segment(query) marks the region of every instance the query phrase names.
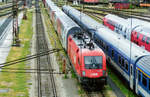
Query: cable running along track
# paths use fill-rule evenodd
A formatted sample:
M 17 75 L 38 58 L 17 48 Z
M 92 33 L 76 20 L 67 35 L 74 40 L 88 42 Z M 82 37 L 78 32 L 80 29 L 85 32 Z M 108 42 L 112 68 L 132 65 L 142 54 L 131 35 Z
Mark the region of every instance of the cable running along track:
M 56 86 L 55 87 L 54 77 L 52 73 L 52 68 L 50 60 L 50 56 L 48 55 L 40 57 L 37 58 L 37 66 L 38 72 L 37 72 L 38 88 L 38 97 L 57 97 Z M 48 51 L 48 46 L 45 35 L 44 30 L 44 28 L 41 15 L 40 7 L 38 3 L 40 2 L 37 0 L 35 1 L 36 13 L 36 40 L 37 38 L 36 43 L 36 52 L 38 53 L 46 51 Z M 48 69 L 49 75 L 41 73 L 40 70 L 41 69 Z

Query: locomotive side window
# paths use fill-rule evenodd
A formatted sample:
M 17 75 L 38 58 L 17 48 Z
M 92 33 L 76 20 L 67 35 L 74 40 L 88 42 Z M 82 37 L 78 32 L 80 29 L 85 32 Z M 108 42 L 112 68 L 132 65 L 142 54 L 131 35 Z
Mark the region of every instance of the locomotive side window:
M 140 34 L 138 32 L 137 36 L 137 40 L 139 38 Z
M 148 36 L 146 42 L 148 44 L 149 44 L 150 38 Z
M 81 65 L 80 62 L 79 57 L 78 60 L 78 64 Z
M 142 80 L 142 84 L 146 87 L 147 87 L 147 79 L 145 75 L 143 74 Z
M 146 37 L 144 36 L 143 35 L 142 42 L 145 42 Z

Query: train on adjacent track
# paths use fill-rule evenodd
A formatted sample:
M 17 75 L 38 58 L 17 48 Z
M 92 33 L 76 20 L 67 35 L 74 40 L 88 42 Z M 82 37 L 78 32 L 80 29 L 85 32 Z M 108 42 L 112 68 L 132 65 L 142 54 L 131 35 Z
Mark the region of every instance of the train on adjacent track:
M 104 85 L 106 82 L 107 73 L 106 68 L 106 57 L 104 53 L 92 40 L 92 39 L 83 33 L 80 27 L 71 19 L 59 8 L 51 1 L 50 0 L 46 0 L 45 4 L 45 8 L 46 7 L 51 20 L 57 33 L 63 48 L 66 50 L 71 63 L 74 70 L 80 82 L 84 84 L 90 82 L 101 83 L 101 85 Z
M 109 0 L 109 3 L 112 3 L 115 9 L 129 9 L 130 4 L 129 0 Z
M 100 0 L 68 0 L 68 1 L 72 2 L 76 1 L 81 3 L 94 4 L 100 3 L 99 2 Z
M 67 0 L 72 2 L 75 1 L 88 4 L 107 4 L 112 3 L 115 9 L 128 9 L 130 4 L 129 1 L 130 0 Z
M 145 21 L 134 18 L 131 18 L 125 19 L 115 15 L 110 14 L 106 15 L 103 19 L 103 24 L 115 32 L 116 32 L 123 35 L 126 38 L 131 41 L 140 46 L 148 51 L 150 51 L 150 32 L 149 34 L 150 29 L 149 26 L 150 28 L 150 23 Z
M 140 6 L 143 7 L 150 7 L 150 0 L 138 0 Z
M 85 14 L 81 12 L 80 12 L 73 8 L 65 5 L 64 7 L 63 5 L 63 11 L 70 17 L 85 30 L 88 32 L 89 36 L 93 37 L 94 40 L 97 45 L 101 48 L 102 48 L 105 53 L 107 58 L 107 62 L 114 67 L 114 69 L 118 71 L 119 74 L 123 76 L 123 77 L 126 81 L 131 89 L 135 91 L 138 95 L 145 97 L 150 97 L 150 57 L 150 53 L 144 49 L 141 48 L 135 44 L 126 39 L 121 35 L 114 32 L 103 25 L 97 22 L 96 21 Z

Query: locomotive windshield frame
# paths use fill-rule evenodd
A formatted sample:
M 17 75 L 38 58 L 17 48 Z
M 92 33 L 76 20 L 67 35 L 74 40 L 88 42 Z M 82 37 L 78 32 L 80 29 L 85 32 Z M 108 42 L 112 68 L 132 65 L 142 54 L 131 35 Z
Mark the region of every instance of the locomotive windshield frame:
M 84 59 L 85 69 L 102 69 L 103 67 L 102 68 L 103 64 L 102 66 L 103 62 L 103 57 L 101 56 L 84 56 Z

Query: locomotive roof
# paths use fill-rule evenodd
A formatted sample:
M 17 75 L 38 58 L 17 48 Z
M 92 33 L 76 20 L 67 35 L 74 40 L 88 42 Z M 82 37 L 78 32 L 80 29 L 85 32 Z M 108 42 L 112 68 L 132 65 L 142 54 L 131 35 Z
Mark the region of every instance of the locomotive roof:
M 137 59 L 141 56 L 146 55 L 150 55 L 150 53 L 144 49 L 140 47 L 135 44 L 130 42 L 130 41 L 126 39 L 121 35 L 114 32 L 109 29 L 105 28 L 101 28 L 95 33 L 104 39 L 105 41 L 111 45 L 113 45 L 113 48 L 116 49 L 121 53 L 123 54 L 121 55 L 124 55 L 128 58 L 130 58 L 130 52 L 131 52 L 131 57 L 132 61 L 138 60 Z M 130 47 L 131 47 L 131 51 L 130 51 Z
M 138 62 L 137 60 L 137 67 L 138 67 L 143 71 L 150 76 L 150 55 L 142 57 Z
M 83 49 L 87 49 L 92 50 L 99 49 L 102 51 L 94 42 L 95 41 L 91 40 L 92 39 L 88 36 L 84 34 L 74 34 L 73 33 L 72 38 L 78 46 L 79 48 Z M 91 46 L 95 46 L 90 48 L 92 49 L 90 49 L 89 43 L 91 43 Z
M 65 13 L 70 13 L 68 14 L 72 16 L 70 17 L 77 18 L 75 19 L 82 22 L 80 23 L 84 23 L 84 25 L 90 29 L 94 29 L 92 28 L 97 29 L 100 27 L 103 27 L 103 25 L 100 25 L 97 21 L 93 21 L 93 19 L 87 15 L 69 6 L 65 5 L 64 4 L 63 9 Z

